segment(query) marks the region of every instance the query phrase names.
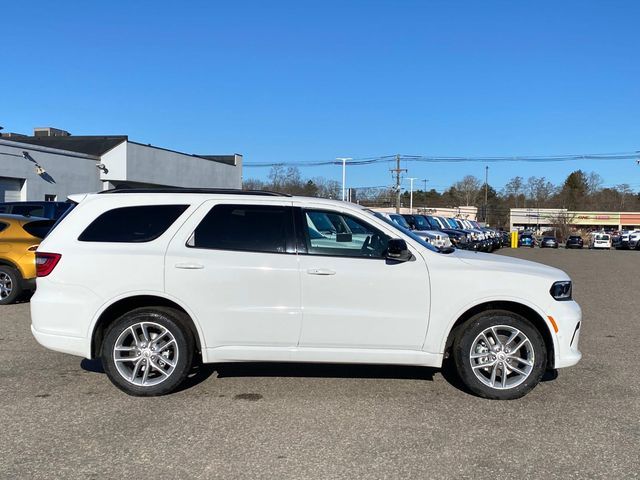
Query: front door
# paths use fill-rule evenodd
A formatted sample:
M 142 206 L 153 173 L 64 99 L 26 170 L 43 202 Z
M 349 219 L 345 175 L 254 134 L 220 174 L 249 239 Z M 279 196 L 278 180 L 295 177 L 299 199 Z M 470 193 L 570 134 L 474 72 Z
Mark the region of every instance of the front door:
M 303 305 L 303 325 L 299 347 L 386 349 L 421 349 L 425 339 L 429 315 L 430 293 L 428 270 L 422 256 L 415 251 L 413 260 L 401 263 L 389 261 L 384 257 L 388 240 L 393 234 L 392 227 L 385 233 L 382 228 L 373 226 L 365 213 L 361 217 L 325 209 L 296 209 L 298 230 L 302 230 L 300 264 Z
M 299 272 L 293 239 L 292 203 L 276 200 L 247 204 L 240 200 L 226 202 L 214 201 L 206 202 L 186 223 L 170 244 L 165 261 L 166 292 L 190 307 L 202 328 L 208 348 L 226 346 L 273 347 L 292 347 L 298 343 L 301 325 L 301 305 Z

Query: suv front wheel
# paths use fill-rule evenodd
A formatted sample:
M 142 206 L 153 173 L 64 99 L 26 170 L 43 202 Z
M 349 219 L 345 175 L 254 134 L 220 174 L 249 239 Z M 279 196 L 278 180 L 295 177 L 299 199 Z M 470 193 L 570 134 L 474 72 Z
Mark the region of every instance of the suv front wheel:
M 184 324 L 183 314 L 177 310 L 159 307 L 137 308 L 125 314 L 110 325 L 107 330 L 102 345 L 102 361 L 104 369 L 110 380 L 120 389 L 129 395 L 140 396 L 155 396 L 169 393 L 177 388 L 183 381 L 189 372 L 192 364 L 194 352 L 194 342 L 191 332 Z
M 522 397 L 538 384 L 545 370 L 547 354 L 544 341 L 538 330 L 524 317 L 508 311 L 493 310 L 482 312 L 472 317 L 463 324 L 453 344 L 453 356 L 458 374 L 463 383 L 474 393 L 482 397 L 492 399 L 514 399 Z

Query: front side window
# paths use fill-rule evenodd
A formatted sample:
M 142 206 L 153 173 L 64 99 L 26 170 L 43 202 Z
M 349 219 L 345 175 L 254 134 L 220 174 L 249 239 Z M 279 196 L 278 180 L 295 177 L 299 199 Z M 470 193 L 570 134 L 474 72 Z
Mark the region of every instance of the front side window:
M 90 224 L 79 237 L 79 241 L 90 242 L 140 243 L 152 241 L 161 236 L 177 219 L 188 207 L 188 205 L 148 205 L 117 208 L 103 213 Z
M 313 210 L 305 210 L 304 215 L 306 229 L 305 234 L 308 255 L 321 255 L 355 257 L 383 258 L 387 248 L 388 238 L 385 234 L 358 219 L 337 212 Z M 330 224 L 333 228 L 326 228 Z
M 237 205 L 220 204 L 215 206 L 210 210 L 196 229 L 188 242 L 188 246 L 195 248 L 272 253 L 287 253 L 287 247 L 288 239 L 292 237 L 292 208 L 284 206 Z M 331 228 L 331 225 L 324 225 L 325 228 Z

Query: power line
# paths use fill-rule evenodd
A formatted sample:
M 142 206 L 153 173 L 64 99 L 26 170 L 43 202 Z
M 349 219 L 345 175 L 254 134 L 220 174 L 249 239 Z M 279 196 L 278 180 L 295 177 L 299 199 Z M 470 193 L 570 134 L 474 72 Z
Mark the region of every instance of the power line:
M 408 162 L 433 163 L 484 163 L 517 162 L 547 163 L 552 162 L 583 161 L 640 160 L 640 151 L 632 152 L 596 153 L 561 155 L 533 156 L 529 155 L 511 156 L 489 156 L 483 157 L 461 156 L 438 156 L 416 155 L 389 155 L 370 157 L 354 158 L 346 164 L 352 166 L 367 165 L 388 162 L 393 159 Z M 306 162 L 300 161 L 278 162 L 245 162 L 244 167 L 267 168 L 281 166 L 312 167 L 334 165 L 341 165 L 342 161 L 332 160 L 312 161 Z

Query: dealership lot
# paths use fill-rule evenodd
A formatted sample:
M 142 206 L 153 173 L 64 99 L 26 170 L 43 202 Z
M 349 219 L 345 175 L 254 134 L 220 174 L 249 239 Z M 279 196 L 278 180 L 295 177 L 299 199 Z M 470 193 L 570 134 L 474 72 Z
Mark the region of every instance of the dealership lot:
M 636 478 L 640 473 L 640 390 L 635 353 L 640 342 L 638 279 L 640 256 L 634 251 L 545 250 L 537 249 L 501 250 L 499 254 L 534 260 L 564 269 L 574 278 L 574 295 L 585 313 L 580 345 L 585 358 L 575 367 L 563 370 L 522 399 L 508 402 L 489 401 L 470 396 L 447 381 L 440 371 L 422 368 L 324 365 L 226 365 L 205 368 L 191 380 L 189 387 L 168 397 L 130 398 L 113 387 L 95 363 L 40 348 L 31 336 L 28 304 L 0 307 L 0 476 L 4 478 L 102 478 L 108 476 L 153 476 L 157 478 L 394 478 L 414 476 L 425 478 L 483 478 L 496 475 L 518 478 L 582 478 L 589 477 Z

